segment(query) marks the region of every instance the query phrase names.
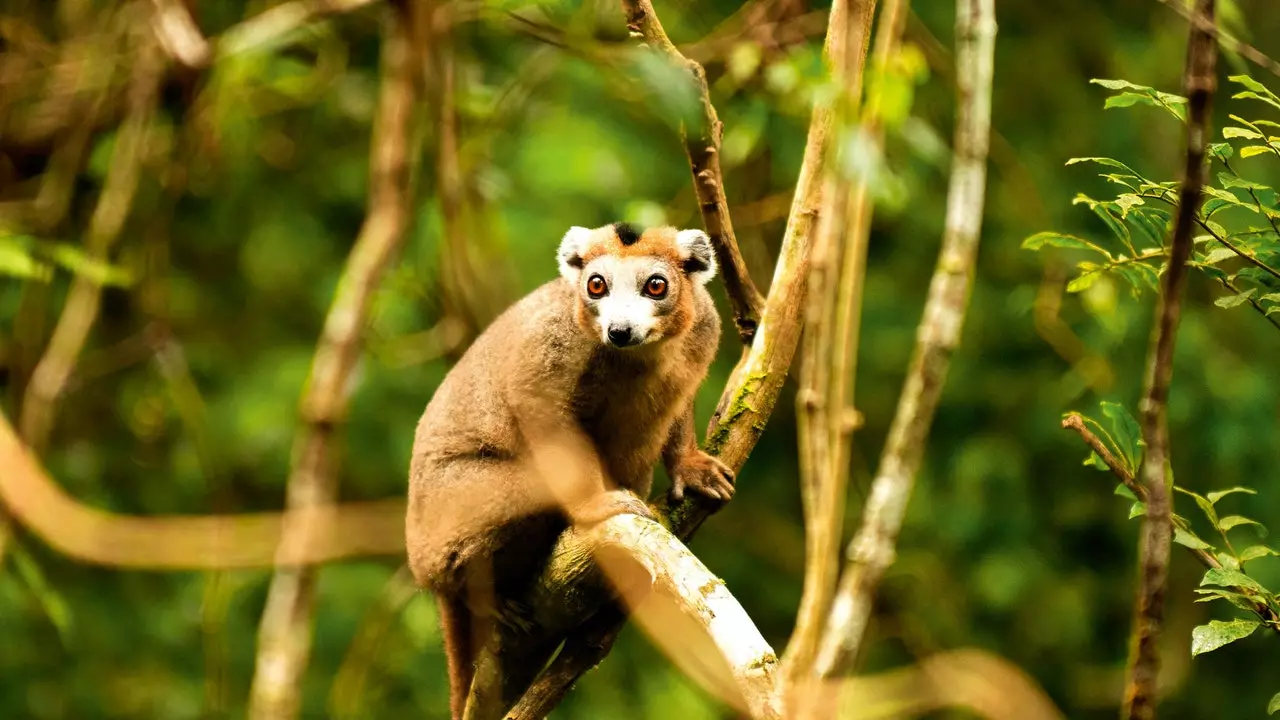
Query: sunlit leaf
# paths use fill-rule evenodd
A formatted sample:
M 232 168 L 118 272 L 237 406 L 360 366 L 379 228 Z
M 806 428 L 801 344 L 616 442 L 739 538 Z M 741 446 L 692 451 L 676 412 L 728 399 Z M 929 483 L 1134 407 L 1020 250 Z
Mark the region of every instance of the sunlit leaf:
M 1241 158 L 1247 158 L 1267 153 L 1273 151 L 1268 146 L 1258 146 L 1254 145 L 1241 148 L 1240 153 L 1239 152 Z
M 1021 245 L 1022 249 L 1033 250 L 1039 250 L 1045 247 L 1053 247 L 1073 249 L 1083 249 L 1092 250 L 1110 258 L 1109 252 L 1099 246 L 1085 239 L 1076 236 L 1052 232 L 1041 232 L 1026 238 Z
M 1145 503 L 1139 502 L 1135 502 L 1131 507 L 1128 515 L 1128 519 L 1132 519 L 1146 514 L 1146 507 Z
M 1247 487 L 1237 486 L 1228 489 L 1206 493 L 1206 497 L 1211 503 L 1215 504 L 1224 497 L 1234 494 L 1240 493 L 1256 495 L 1256 490 Z
M 1223 296 L 1215 299 L 1214 304 L 1223 308 L 1233 308 L 1248 302 L 1256 293 L 1256 288 L 1250 288 L 1249 290 L 1233 295 Z
M 1280 693 L 1278 693 L 1272 697 L 1267 706 L 1267 713 L 1270 715 L 1280 711 Z
M 1174 542 L 1192 549 L 1209 549 L 1211 546 L 1189 531 L 1178 528 L 1174 528 L 1174 533 L 1173 540 Z
M 1267 590 L 1252 578 L 1237 570 L 1213 568 L 1207 570 L 1201 581 L 1200 586 L 1234 587 L 1267 594 Z
M 1241 562 L 1246 562 L 1263 557 L 1270 556 L 1278 556 L 1280 553 L 1264 545 L 1257 545 L 1247 548 L 1238 555 Z
M 1213 600 L 1220 599 L 1225 600 L 1234 606 L 1246 611 L 1252 612 L 1256 607 L 1255 602 L 1242 594 L 1218 588 L 1214 588 L 1202 589 L 1204 588 L 1193 591 L 1202 596 L 1194 601 L 1197 602 L 1209 602 Z
M 1249 525 L 1256 526 L 1260 535 L 1265 536 L 1266 532 L 1265 526 L 1261 523 L 1252 519 L 1238 515 L 1232 515 L 1221 518 L 1218 524 L 1218 528 L 1224 532 L 1236 527 L 1244 525 Z
M 1218 517 L 1213 504 L 1205 497 L 1179 486 L 1175 485 L 1174 490 L 1192 497 L 1205 515 L 1216 528 L 1218 522 Z
M 1199 626 L 1193 629 L 1191 652 L 1193 656 L 1209 652 L 1249 636 L 1254 632 L 1261 623 L 1257 620 L 1248 620 L 1238 619 L 1229 621 L 1212 620 L 1206 625 Z
M 1142 452 L 1145 445 L 1139 424 L 1122 404 L 1103 400 L 1100 404 L 1103 415 L 1110 420 L 1112 435 L 1118 449 L 1124 458 L 1130 473 L 1136 475 Z
M 1129 487 L 1122 483 L 1120 483 L 1115 487 L 1114 494 L 1134 501 L 1138 500 L 1137 496 L 1134 493 Z
M 1265 139 L 1264 135 L 1255 131 L 1246 128 L 1230 127 L 1224 127 L 1222 133 L 1225 138 L 1263 139 Z

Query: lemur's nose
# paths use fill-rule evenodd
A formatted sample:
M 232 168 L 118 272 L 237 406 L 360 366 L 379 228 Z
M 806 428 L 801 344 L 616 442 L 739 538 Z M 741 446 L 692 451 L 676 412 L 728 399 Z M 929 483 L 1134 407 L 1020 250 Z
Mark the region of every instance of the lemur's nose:
M 635 343 L 630 327 L 617 325 L 611 325 L 607 332 L 609 343 L 617 347 L 626 347 Z

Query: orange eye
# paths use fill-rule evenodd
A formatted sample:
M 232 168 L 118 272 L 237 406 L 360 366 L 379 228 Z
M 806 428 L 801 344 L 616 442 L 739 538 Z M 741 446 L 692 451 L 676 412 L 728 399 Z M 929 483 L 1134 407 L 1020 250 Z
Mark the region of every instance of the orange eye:
M 667 291 L 667 281 L 660 276 L 654 275 L 646 283 L 644 290 L 647 295 L 656 299 L 660 299 L 666 295 Z
M 587 282 L 587 290 L 589 295 L 593 298 L 598 298 L 603 296 L 607 290 L 607 285 L 604 279 L 598 275 L 592 275 Z

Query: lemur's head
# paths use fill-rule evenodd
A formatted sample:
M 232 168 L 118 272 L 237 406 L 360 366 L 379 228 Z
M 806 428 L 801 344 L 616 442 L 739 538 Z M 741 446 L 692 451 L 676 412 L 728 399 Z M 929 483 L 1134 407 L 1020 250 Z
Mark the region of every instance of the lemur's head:
M 708 236 L 699 229 L 679 230 L 672 227 L 653 228 L 640 232 L 624 222 L 594 229 L 573 226 L 563 237 L 558 253 L 561 275 L 576 288 L 578 298 L 576 319 L 583 328 L 595 334 L 607 345 L 618 348 L 639 346 L 682 335 L 692 327 L 696 314 L 694 291 L 714 277 L 716 270 L 715 255 Z

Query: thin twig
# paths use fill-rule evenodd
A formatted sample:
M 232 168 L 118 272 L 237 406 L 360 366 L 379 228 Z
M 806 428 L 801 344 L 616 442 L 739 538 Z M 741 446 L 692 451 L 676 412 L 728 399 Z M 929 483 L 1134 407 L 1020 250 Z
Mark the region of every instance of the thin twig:
M 831 677 L 848 667 L 856 659 L 869 618 L 876 588 L 895 555 L 895 546 L 917 471 L 925 451 L 929 429 L 944 385 L 951 355 L 958 346 L 974 268 L 983 215 L 995 36 L 994 0 L 957 0 L 956 28 L 958 103 L 954 156 L 943 242 L 919 329 L 915 353 L 864 512 L 862 524 L 849 547 L 849 563 L 842 577 L 815 670 L 820 677 Z
M 132 208 L 140 177 L 146 136 L 149 132 L 162 72 L 162 62 L 153 42 L 142 38 L 135 63 L 128 101 L 128 115 L 121 126 L 106 179 L 87 232 L 86 251 L 95 259 L 105 260 L 119 237 Z M 44 449 L 55 420 L 58 402 L 80 357 L 99 312 L 102 288 L 98 281 L 88 275 L 77 275 L 68 293 L 64 307 L 45 352 L 35 368 L 23 398 L 19 426 L 22 440 L 38 453 Z
M 1255 47 L 1243 42 L 1219 28 L 1214 20 L 1193 15 L 1181 0 L 1177 2 L 1170 0 L 1156 0 L 1176 12 L 1190 22 L 1194 23 L 1199 30 L 1211 35 L 1227 50 L 1241 56 L 1276 75 L 1280 75 L 1280 63 L 1263 53 Z
M 416 56 L 407 11 L 392 8 L 387 14 L 383 48 L 382 84 L 371 144 L 369 176 L 370 182 L 367 216 L 348 258 L 318 345 L 301 405 L 302 421 L 295 447 L 295 461 L 287 484 L 287 508 L 330 506 L 335 500 L 337 467 L 335 440 L 349 401 L 352 372 L 359 357 L 363 324 L 377 284 L 401 245 L 410 219 L 411 197 L 408 146 L 417 85 L 414 81 Z M 249 718 L 294 718 L 300 712 L 302 678 L 309 658 L 315 575 L 309 568 L 283 567 L 274 575 L 259 628 L 258 653 L 250 700 Z M 301 536 L 314 530 L 302 526 Z M 294 540 L 283 538 L 284 546 Z
M 682 132 L 705 228 L 712 241 L 740 337 L 745 345 L 750 345 L 759 324 L 764 300 L 751 278 L 736 241 L 725 195 L 719 156 L 723 126 L 711 102 L 705 72 L 700 64 L 685 57 L 668 38 L 650 0 L 622 0 L 628 28 L 654 49 L 667 55 L 677 64 L 684 66 L 692 75 L 700 98 L 701 118 L 696 128 L 683 127 Z
M 1139 582 L 1135 606 L 1125 692 L 1123 716 L 1131 720 L 1150 720 L 1155 717 L 1157 682 L 1160 664 L 1158 646 L 1163 614 L 1172 532 L 1168 479 L 1168 432 L 1165 411 L 1172 374 L 1172 363 L 1186 274 L 1186 263 L 1193 251 L 1194 226 L 1201 199 L 1206 169 L 1206 147 L 1211 129 L 1210 105 L 1216 85 L 1215 69 L 1217 53 L 1215 34 L 1209 30 L 1214 24 L 1215 0 L 1197 0 L 1196 16 L 1200 19 L 1191 23 L 1184 80 L 1188 106 L 1185 166 L 1167 270 L 1163 275 L 1148 359 L 1146 387 L 1140 407 L 1142 431 L 1147 447 L 1141 474 L 1147 491 L 1146 512 L 1141 529 Z

